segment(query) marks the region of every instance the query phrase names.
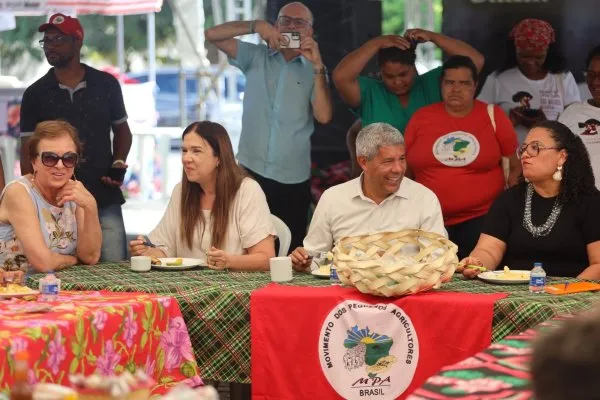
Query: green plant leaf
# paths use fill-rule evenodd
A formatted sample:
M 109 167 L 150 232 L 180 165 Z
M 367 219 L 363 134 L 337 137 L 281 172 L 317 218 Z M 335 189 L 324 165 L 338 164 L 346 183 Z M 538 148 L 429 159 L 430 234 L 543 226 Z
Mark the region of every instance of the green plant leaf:
M 32 328 L 29 328 L 25 329 L 24 333 L 28 336 L 36 340 L 39 340 L 42 336 L 42 331 L 41 327 L 36 327 Z
M 153 307 L 151 301 L 150 303 L 149 301 L 145 303 L 145 315 L 148 320 L 151 320 L 152 316 L 152 311 Z
M 88 364 L 92 364 L 92 365 L 96 363 L 97 361 L 97 357 L 93 354 L 87 354 L 86 357 Z
M 164 385 L 170 383 L 174 381 L 173 378 L 166 376 L 165 376 L 160 379 L 160 384 Z
M 162 372 L 164 368 L 165 360 L 165 354 L 163 349 L 161 348 L 159 349 L 157 360 L 157 373 L 159 376 Z
M 148 333 L 146 332 L 145 331 L 142 335 L 141 341 L 140 345 L 142 349 L 145 348 L 146 345 L 148 340 Z
M 191 361 L 187 361 L 181 365 L 180 370 L 183 375 L 187 378 L 189 378 L 193 377 L 197 375 L 195 363 L 189 362 Z
M 160 318 L 161 321 L 163 319 L 164 311 L 164 307 L 160 301 L 157 303 L 158 305 L 159 312 Z
M 136 364 L 132 361 L 131 361 L 127 363 L 125 367 L 131 374 L 135 373 L 137 368 Z
M 77 359 L 79 359 L 81 356 L 81 345 L 77 342 L 73 341 L 71 345 L 72 352 Z
M 76 338 L 77 342 L 82 343 L 84 339 L 85 330 L 84 321 L 82 318 L 80 318 L 77 323 L 76 330 Z
M 97 331 L 93 325 L 92 326 L 92 342 L 95 344 L 97 341 L 98 332 Z
M 76 370 L 77 370 L 78 362 L 78 358 L 74 358 L 71 362 L 69 370 L 70 374 L 75 374 Z

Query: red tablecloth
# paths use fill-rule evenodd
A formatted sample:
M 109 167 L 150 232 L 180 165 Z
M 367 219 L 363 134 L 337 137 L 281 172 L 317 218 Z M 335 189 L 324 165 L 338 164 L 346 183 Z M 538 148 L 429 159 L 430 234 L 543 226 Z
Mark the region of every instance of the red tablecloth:
M 251 293 L 252 399 L 380 399 L 403 398 L 443 366 L 455 363 L 480 351 L 490 345 L 494 303 L 507 294 L 483 294 L 432 292 L 392 299 L 364 295 L 352 288 L 333 287 L 315 288 L 283 286 L 274 284 Z
M 172 298 L 148 294 L 97 292 L 62 292 L 57 302 L 43 303 L 38 301 L 10 300 L 0 301 L 0 387 L 7 390 L 13 382 L 14 357 L 17 352 L 25 351 L 29 354 L 31 367 L 29 379 L 32 383 L 49 382 L 68 385 L 68 374 L 116 374 L 126 369 L 132 371 L 140 367 L 158 382 L 153 393 L 162 393 L 175 384 L 184 381 L 191 385 L 201 384 L 187 329 L 176 301 Z M 52 304 L 50 312 L 33 313 L 42 304 Z

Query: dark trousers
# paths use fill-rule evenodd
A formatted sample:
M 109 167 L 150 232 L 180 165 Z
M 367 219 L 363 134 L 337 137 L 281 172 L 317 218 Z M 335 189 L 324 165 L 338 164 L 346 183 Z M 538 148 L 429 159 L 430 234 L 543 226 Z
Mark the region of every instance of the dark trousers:
M 297 247 L 303 246 L 303 240 L 306 234 L 308 222 L 308 211 L 311 203 L 310 180 L 297 184 L 284 184 L 261 176 L 246 168 L 247 173 L 258 182 L 265 194 L 271 213 L 277 216 L 284 221 L 291 230 L 292 238 L 289 252 L 291 252 Z
M 482 229 L 485 216 L 480 216 L 452 226 L 446 226 L 446 230 L 448 231 L 449 239 L 455 243 L 458 247 L 458 255 L 459 261 L 469 255 L 476 245 Z

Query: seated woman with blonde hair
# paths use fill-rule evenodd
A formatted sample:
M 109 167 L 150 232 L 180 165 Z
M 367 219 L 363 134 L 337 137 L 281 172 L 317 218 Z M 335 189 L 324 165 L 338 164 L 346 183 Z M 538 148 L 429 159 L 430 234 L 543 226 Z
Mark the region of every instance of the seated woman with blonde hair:
M 545 121 L 537 124 L 530 130 L 524 142 L 518 150 L 523 170 L 524 181 L 500 194 L 488 212 L 482 233 L 476 246 L 469 256 L 462 260 L 458 270 L 468 277 L 475 277 L 480 271 L 475 268 L 464 268 L 465 265 L 474 265 L 493 270 L 500 265 L 506 265 L 512 269 L 531 269 L 534 262 L 542 262 L 548 276 L 573 277 L 596 280 L 600 278 L 600 193 L 596 187 L 588 153 L 580 137 L 575 135 L 563 124 L 555 121 Z
M 145 255 L 159 258 L 166 257 L 189 257 L 205 259 L 211 269 L 252 270 L 268 270 L 269 259 L 275 255 L 274 244 L 275 229 L 272 223 L 266 198 L 258 183 L 246 176 L 243 170 L 236 162 L 228 133 L 220 124 L 206 121 L 192 123 L 183 131 L 182 160 L 184 171 L 182 180 L 174 189 L 165 214 L 159 224 L 148 236 L 156 247 L 147 247 L 142 237 L 130 242 L 131 255 Z
M 28 142 L 29 155 L 33 168 L 33 174 L 24 176 L 8 184 L 0 196 L 0 262 L 6 271 L 19 271 L 28 272 L 32 268 L 37 271 L 55 271 L 78 263 L 95 264 L 99 261 L 102 238 L 96 202 L 94 198 L 80 182 L 74 180 L 74 170 L 79 161 L 81 145 L 74 127 L 63 121 L 45 121 L 38 124 Z

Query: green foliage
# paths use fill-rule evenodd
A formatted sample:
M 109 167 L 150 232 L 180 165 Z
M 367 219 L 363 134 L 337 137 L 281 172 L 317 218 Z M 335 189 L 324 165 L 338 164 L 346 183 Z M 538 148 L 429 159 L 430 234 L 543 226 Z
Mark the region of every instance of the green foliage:
M 382 15 L 383 13 L 382 30 L 382 34 L 401 34 L 405 31 L 404 8 L 404 0 L 384 0 L 382 3 Z

